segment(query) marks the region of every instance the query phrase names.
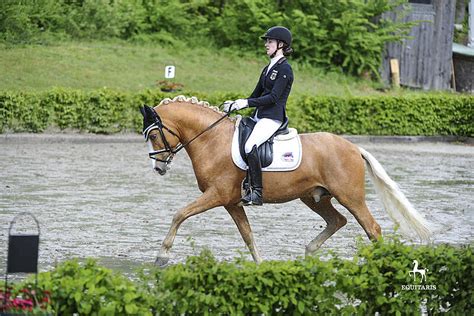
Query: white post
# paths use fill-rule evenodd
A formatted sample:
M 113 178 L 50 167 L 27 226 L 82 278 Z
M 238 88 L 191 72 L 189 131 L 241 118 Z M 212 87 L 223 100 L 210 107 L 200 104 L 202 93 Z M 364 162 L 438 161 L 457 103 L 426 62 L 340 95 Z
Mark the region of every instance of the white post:
M 470 0 L 469 5 L 468 11 L 469 15 L 469 27 L 468 38 L 468 42 L 467 46 L 473 48 L 474 48 L 474 0 Z

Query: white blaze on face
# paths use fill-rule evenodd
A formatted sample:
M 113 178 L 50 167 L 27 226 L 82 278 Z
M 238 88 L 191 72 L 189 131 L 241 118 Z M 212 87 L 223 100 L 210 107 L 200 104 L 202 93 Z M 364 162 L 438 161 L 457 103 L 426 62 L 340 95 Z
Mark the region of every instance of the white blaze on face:
M 151 140 L 148 140 L 147 143 L 149 151 L 149 153 L 150 153 L 154 152 L 154 148 L 153 148 Z M 152 164 L 152 169 L 155 170 L 156 164 L 156 160 L 152 159 L 150 159 Z

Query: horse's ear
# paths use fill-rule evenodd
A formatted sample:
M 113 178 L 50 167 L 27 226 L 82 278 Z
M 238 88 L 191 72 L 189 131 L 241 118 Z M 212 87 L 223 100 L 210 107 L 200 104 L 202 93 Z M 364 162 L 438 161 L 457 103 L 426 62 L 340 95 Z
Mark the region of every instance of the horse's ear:
M 154 109 L 149 106 L 145 105 L 144 106 L 140 108 L 140 110 L 144 118 L 143 121 L 143 130 L 144 132 L 147 128 L 155 123 L 155 118 L 156 114 L 154 111 Z
M 144 117 L 154 117 L 156 115 L 155 110 L 151 107 L 147 105 L 144 105 L 143 107 L 144 113 Z
M 148 116 L 149 117 L 153 117 L 155 113 L 153 108 L 145 104 L 141 108 L 140 106 L 140 111 L 145 118 Z

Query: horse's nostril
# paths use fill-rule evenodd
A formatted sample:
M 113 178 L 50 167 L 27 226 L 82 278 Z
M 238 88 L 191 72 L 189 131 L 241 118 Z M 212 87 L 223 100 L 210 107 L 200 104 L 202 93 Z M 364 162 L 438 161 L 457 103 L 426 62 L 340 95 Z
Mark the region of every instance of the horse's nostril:
M 166 170 L 163 170 L 158 167 L 156 167 L 153 169 L 161 175 L 164 175 L 166 172 Z

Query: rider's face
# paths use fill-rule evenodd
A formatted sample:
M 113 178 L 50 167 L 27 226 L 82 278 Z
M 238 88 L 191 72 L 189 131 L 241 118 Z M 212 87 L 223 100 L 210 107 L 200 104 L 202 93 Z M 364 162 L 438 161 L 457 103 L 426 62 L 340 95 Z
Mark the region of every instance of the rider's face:
M 269 39 L 269 38 L 265 40 L 265 46 L 267 55 L 270 56 L 276 52 L 277 50 L 277 41 L 274 39 Z

